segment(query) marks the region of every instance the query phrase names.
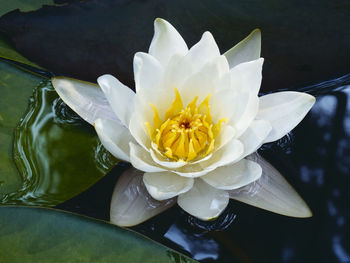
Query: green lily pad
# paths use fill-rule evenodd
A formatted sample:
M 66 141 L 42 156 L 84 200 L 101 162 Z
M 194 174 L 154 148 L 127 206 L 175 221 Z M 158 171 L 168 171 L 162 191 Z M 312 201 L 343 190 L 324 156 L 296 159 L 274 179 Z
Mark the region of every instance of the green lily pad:
M 260 28 L 262 32 L 262 55 L 265 59 L 262 90 L 272 90 L 278 88 L 292 88 L 307 83 L 321 81 L 347 74 L 349 69 L 350 52 L 347 52 L 350 39 L 348 32 L 350 12 L 350 6 L 344 1 L 312 0 L 306 5 L 299 5 L 289 1 L 258 0 L 246 1 L 179 0 L 175 1 L 156 0 L 152 1 L 132 0 L 123 1 L 109 0 L 77 1 L 63 6 L 46 6 L 37 11 L 28 13 L 14 12 L 3 16 L 0 20 L 0 32 L 6 33 L 14 42 L 21 53 L 51 71 L 95 82 L 97 77 L 106 73 L 114 74 L 124 83 L 133 88 L 132 58 L 136 51 L 147 51 L 153 34 L 153 21 L 157 16 L 166 19 L 176 27 L 190 46 L 200 39 L 201 34 L 207 30 L 212 32 L 222 52 L 226 51 L 245 37 L 255 28 Z
M 5 37 L 0 34 L 0 58 L 2 58 L 13 61 L 18 62 L 34 67 L 41 68 L 41 67 L 37 65 L 37 64 L 30 61 L 19 53 Z
M 1 199 L 1 194 L 9 193 L 21 187 L 22 183 L 21 177 L 17 171 L 15 164 L 12 157 L 13 151 L 13 133 L 16 126 L 26 109 L 28 104 L 28 100 L 34 88 L 39 85 L 43 78 L 23 72 L 15 67 L 8 64 L 8 63 L 0 61 L 0 89 L 1 93 L 0 100 L 0 155 L 1 159 L 0 164 L 0 201 Z
M 93 127 L 83 121 L 64 104 L 52 87 L 50 80 L 23 71 L 5 62 L 0 61 L 0 90 L 2 95 L 0 99 L 0 155 L 2 160 L 0 167 L 0 204 L 19 204 L 52 206 L 69 199 L 87 189 L 107 173 L 118 162 L 101 145 Z
M 108 223 L 69 213 L 51 209 L 18 207 L 0 207 L 0 245 L 2 252 L 0 255 L 0 262 L 22 263 L 41 262 L 63 262 L 67 263 L 76 262 L 105 262 L 122 263 L 126 262 L 141 263 L 167 263 L 194 263 L 197 262 L 181 254 L 159 244 L 130 230 L 119 228 Z
M 47 4 L 54 4 L 53 0 L 13 0 L 9 1 L 4 1 L 1 3 L 0 10 L 0 16 L 9 12 L 16 9 L 19 9 L 24 12 L 32 11 L 37 9 L 41 7 L 42 5 Z
M 10 1 L 3 1 L 0 6 L 0 17 L 5 14 L 11 11 L 18 9 L 23 12 L 33 11 L 41 7 L 45 4 L 54 4 L 54 0 L 12 0 Z M 38 67 L 38 65 L 30 61 L 15 50 L 9 40 L 4 37 L 6 36 L 0 35 L 0 57 L 3 58 L 23 63 L 31 66 Z

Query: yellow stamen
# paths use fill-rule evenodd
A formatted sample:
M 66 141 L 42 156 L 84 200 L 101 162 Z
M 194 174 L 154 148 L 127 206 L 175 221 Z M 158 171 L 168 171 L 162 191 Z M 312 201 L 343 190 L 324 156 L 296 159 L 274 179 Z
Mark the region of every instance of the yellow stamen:
M 160 119 L 159 114 L 157 109 L 151 102 L 150 105 L 154 112 L 153 122 L 154 124 L 154 128 L 157 129 L 161 126 L 162 122 L 161 117 Z
M 172 104 L 170 108 L 167 111 L 165 115 L 165 118 L 166 120 L 173 117 L 180 112 L 183 108 L 183 103 L 179 92 L 175 87 L 175 99 Z
M 181 96 L 178 90 L 175 88 L 175 98 L 169 109 L 165 112 L 165 120 L 162 122 L 157 109 L 153 104 L 150 104 L 154 112 L 153 123 L 153 128 L 149 122 L 145 123 L 148 132 L 152 140 L 157 146 L 158 150 L 171 160 L 178 161 L 190 161 L 202 158 L 209 154 L 213 151 L 215 144 L 215 139 L 221 130 L 222 124 L 227 119 L 220 119 L 215 125 L 212 121 L 209 104 L 210 94 L 197 106 L 198 95 L 184 108 Z

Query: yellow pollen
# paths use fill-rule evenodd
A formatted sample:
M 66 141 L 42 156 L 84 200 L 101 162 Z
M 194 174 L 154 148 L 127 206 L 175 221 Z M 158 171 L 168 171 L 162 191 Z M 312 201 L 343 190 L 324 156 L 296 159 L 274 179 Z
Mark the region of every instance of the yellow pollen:
M 175 98 L 170 107 L 166 112 L 164 122 L 160 117 L 157 108 L 152 104 L 150 104 L 154 112 L 153 122 L 153 126 L 148 122 L 145 123 L 148 133 L 152 140 L 157 146 L 158 150 L 171 160 L 178 161 L 189 161 L 205 157 L 213 151 L 216 137 L 220 132 L 222 123 L 227 121 L 224 119 L 220 119 L 217 124 L 213 124 L 209 104 L 210 94 L 197 106 L 198 95 L 184 108 L 181 96 L 178 90 L 175 87 Z

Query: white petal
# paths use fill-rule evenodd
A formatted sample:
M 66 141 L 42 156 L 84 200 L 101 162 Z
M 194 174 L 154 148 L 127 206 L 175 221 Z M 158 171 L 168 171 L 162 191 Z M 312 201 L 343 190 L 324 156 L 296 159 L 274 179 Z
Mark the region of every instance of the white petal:
M 117 116 L 127 128 L 129 126 L 130 116 L 133 111 L 134 99 L 135 93 L 130 89 L 126 86 L 121 83 L 121 82 L 111 75 L 107 74 L 99 77 L 97 81 L 105 95 L 110 105 L 114 111 Z
M 140 145 L 146 150 L 150 149 L 151 145 L 151 140 L 149 135 L 146 130 L 145 122 L 146 120 L 142 118 L 141 114 L 137 112 L 131 116 L 129 127 L 129 130 L 132 135 L 139 145 Z
M 206 64 L 198 71 L 192 75 L 188 77 L 181 87 L 179 88 L 183 101 L 184 105 L 186 105 L 190 102 L 198 95 L 198 104 L 209 95 L 214 94 L 217 87 L 216 85 L 224 74 L 229 72 L 228 64 L 226 58 L 223 56 L 217 56 Z
M 237 138 L 243 134 L 244 132 L 250 125 L 255 118 L 258 112 L 259 106 L 259 98 L 255 95 L 251 93 L 243 92 L 245 93 L 240 93 L 239 98 L 240 99 L 235 101 L 237 101 L 236 110 L 228 123 L 228 124 L 233 126 L 235 128 L 236 132 L 236 138 Z
M 163 75 L 163 68 L 159 61 L 152 56 L 146 53 L 139 52 L 134 55 L 134 64 L 133 62 L 134 67 L 135 85 L 137 93 L 144 93 L 141 95 L 148 95 L 149 93 L 153 93 L 154 89 L 157 89 L 160 85 L 161 80 Z
M 198 70 L 206 64 L 211 61 L 215 58 L 221 55 L 218 47 L 214 39 L 214 38 L 210 32 L 205 32 L 202 36 L 201 40 L 197 43 L 191 48 L 186 56 L 186 58 L 192 64 L 194 68 Z
M 239 188 L 249 184 L 255 181 L 261 177 L 262 171 L 261 167 L 256 163 L 252 161 L 243 159 L 243 160 L 231 165 L 220 167 L 209 173 L 201 177 L 205 182 L 214 187 L 219 189 L 226 190 L 230 190 Z
M 261 85 L 262 77 L 262 68 L 264 60 L 262 57 L 258 59 L 253 61 L 242 63 L 238 65 L 230 70 L 231 82 L 231 88 L 239 92 L 249 92 L 257 96 Z
M 243 144 L 238 140 L 232 140 L 220 149 L 215 152 L 211 158 L 206 161 L 201 162 L 194 164 L 189 164 L 173 171 L 175 173 L 182 176 L 187 177 L 193 178 L 201 176 L 216 169 L 218 167 L 230 164 L 239 161 L 242 157 L 244 150 Z
M 170 90 L 174 93 L 174 87 L 181 87 L 184 81 L 195 72 L 195 70 L 193 66 L 187 58 L 186 60 L 186 56 L 176 55 L 171 58 L 171 59 L 168 64 L 165 68 L 164 73 L 164 86 L 163 88 Z
M 154 23 L 154 28 L 155 32 L 149 49 L 149 54 L 153 56 L 159 60 L 162 65 L 167 65 L 172 56 L 179 54 L 185 54 L 188 50 L 187 46 L 185 42 L 181 36 L 173 26 L 169 23 L 163 19 L 157 18 Z
M 177 202 L 175 198 L 166 200 L 161 202 L 153 199 L 149 194 L 143 183 L 142 177 L 143 173 L 133 168 L 130 168 L 121 175 L 115 187 L 112 197 L 110 211 L 110 219 L 111 223 L 121 226 L 126 227 L 137 225 L 162 212 L 169 208 Z
M 213 120 L 215 123 L 224 118 L 228 119 L 228 121 L 233 117 L 235 117 L 235 112 L 239 111 L 238 110 L 238 106 L 242 105 L 242 100 L 248 101 L 248 94 L 246 93 L 242 93 L 234 91 L 233 89 L 228 88 L 226 89 L 221 89 L 215 92 L 211 98 L 210 97 L 211 105 L 211 113 Z
M 215 139 L 215 147 L 213 151 L 214 152 L 218 150 L 224 146 L 231 141 L 234 137 L 236 132 L 234 128 L 229 125 L 224 124 L 221 126 L 223 126 L 220 132 Z
M 261 45 L 261 31 L 258 29 L 256 29 L 250 33 L 247 37 L 232 48 L 229 50 L 224 54 L 226 56 L 230 66 L 230 68 L 232 68 L 241 63 L 254 60 L 259 58 L 260 57 Z
M 295 217 L 309 217 L 313 215 L 304 201 L 282 176 L 273 166 L 257 154 L 253 154 L 250 158 L 258 163 L 262 168 L 262 175 L 260 179 L 242 188 L 228 191 L 231 198 L 257 207 L 280 214 Z
M 285 91 L 266 95 L 259 98 L 259 109 L 258 113 L 256 117 L 259 119 L 263 119 L 269 121 L 272 126 L 272 130 L 269 135 L 265 140 L 265 143 L 270 142 L 277 140 L 281 138 L 294 128 L 305 116 L 311 108 L 315 102 L 315 97 L 312 96 L 306 93 L 290 91 Z
M 264 141 L 271 131 L 272 129 L 271 125 L 268 121 L 262 120 L 254 120 L 248 128 L 239 138 L 239 139 L 244 145 L 244 152 L 243 156 L 246 156 L 254 152 L 259 149 L 264 142 Z
M 146 187 L 149 193 L 154 199 L 159 200 L 165 200 L 186 192 L 192 188 L 194 180 L 191 178 L 185 178 L 170 172 L 162 172 L 158 173 L 145 173 L 143 179 Z
M 55 77 L 51 79 L 54 88 L 64 102 L 82 118 L 86 121 L 92 125 L 97 118 L 105 118 L 117 121 L 119 120 L 108 103 L 107 99 L 101 89 L 95 84 L 78 80 L 67 78 L 59 77 Z
M 113 155 L 117 158 L 121 160 L 129 162 L 130 160 L 129 153 L 130 151 L 129 142 L 134 141 L 128 129 L 124 127 L 124 126 L 117 122 L 106 119 L 97 119 L 94 124 L 94 126 L 101 142 L 106 149 Z
M 210 220 L 218 217 L 228 204 L 229 200 L 228 193 L 225 191 L 214 188 L 207 184 L 201 179 L 196 179 L 192 189 L 185 193 L 178 196 L 178 205 L 184 210 L 188 213 L 202 220 Z
M 166 170 L 160 167 L 152 160 L 149 152 L 145 150 L 140 146 L 131 142 L 130 143 L 130 161 L 133 166 L 139 170 L 146 172 L 161 172 Z

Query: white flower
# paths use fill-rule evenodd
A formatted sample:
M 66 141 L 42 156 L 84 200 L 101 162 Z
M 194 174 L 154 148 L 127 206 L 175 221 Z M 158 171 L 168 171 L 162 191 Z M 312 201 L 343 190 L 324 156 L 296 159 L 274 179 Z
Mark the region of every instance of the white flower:
M 311 213 L 307 206 L 277 171 L 255 153 L 262 144 L 278 140 L 294 128 L 304 117 L 315 102 L 315 98 L 308 94 L 297 92 L 280 92 L 258 97 L 258 92 L 261 85 L 263 60 L 260 56 L 261 31 L 255 30 L 244 40 L 222 56 L 211 33 L 205 32 L 199 42 L 189 49 L 179 33 L 165 20 L 155 19 L 155 33 L 148 53 L 138 52 L 134 58 L 134 73 L 136 93 L 124 85 L 111 75 L 104 75 L 98 78 L 100 89 L 90 84 L 62 78 L 53 78 L 53 84 L 63 100 L 84 119 L 95 126 L 98 135 L 104 147 L 119 159 L 129 162 L 137 169 L 144 172 L 143 180 L 132 178 L 141 177 L 140 173 L 127 172 L 129 178 L 121 180 L 112 201 L 111 214 L 112 222 L 121 225 L 131 225 L 139 223 L 163 210 L 174 202 L 176 196 L 178 205 L 192 215 L 203 220 L 215 219 L 226 208 L 230 197 L 274 212 L 297 217 L 309 217 Z M 159 202 L 149 199 L 142 188 L 142 180 L 150 195 Z M 129 217 L 124 213 L 131 213 L 134 218 Z

